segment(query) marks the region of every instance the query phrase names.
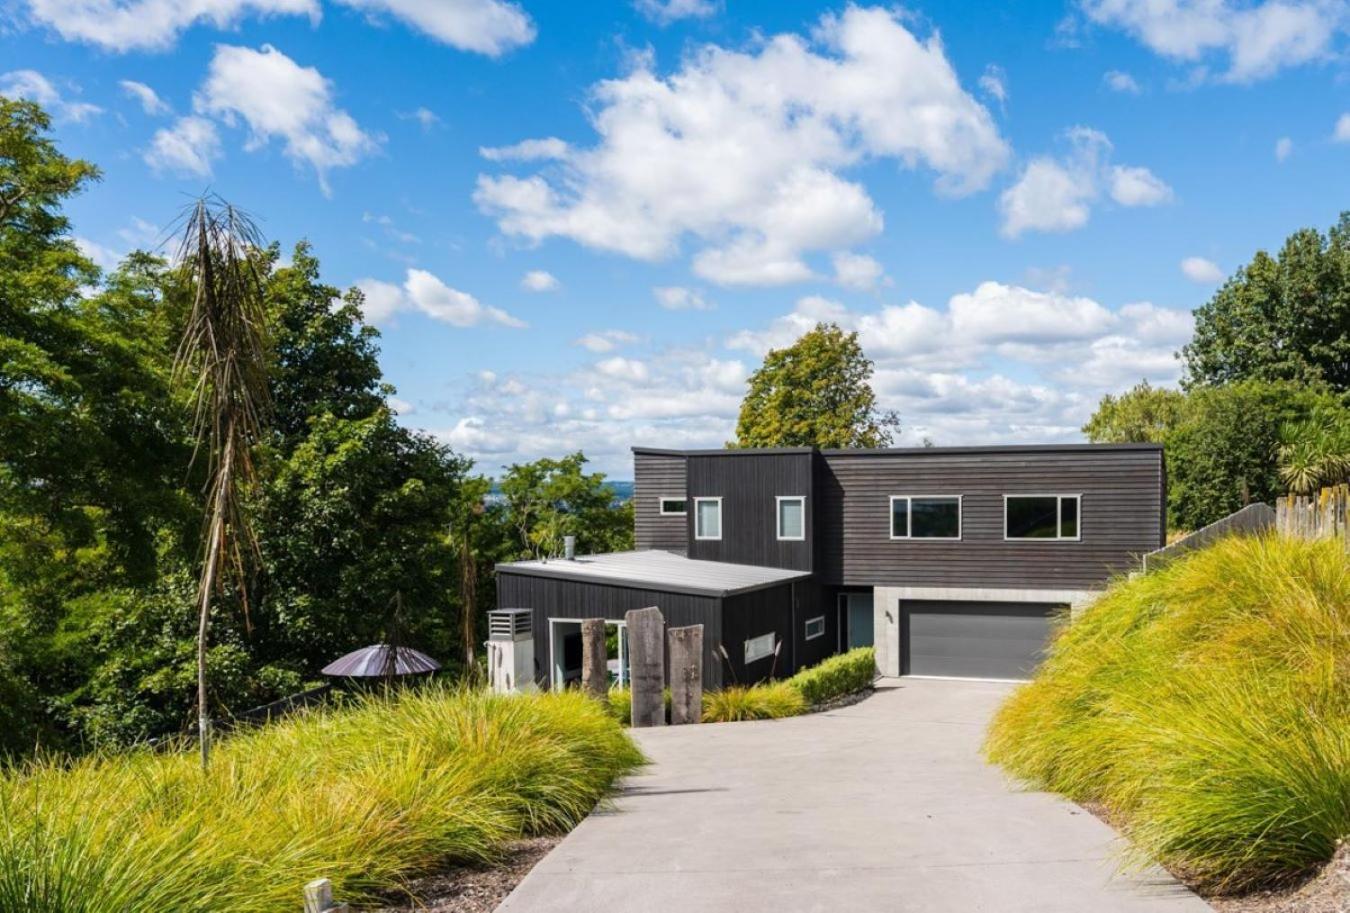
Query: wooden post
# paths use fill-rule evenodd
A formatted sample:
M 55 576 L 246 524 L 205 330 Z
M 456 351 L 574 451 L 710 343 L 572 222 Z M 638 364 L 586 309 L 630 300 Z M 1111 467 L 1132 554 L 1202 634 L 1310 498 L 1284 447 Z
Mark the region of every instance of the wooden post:
M 670 676 L 672 694 L 671 725 L 701 722 L 703 624 L 689 626 L 669 629 L 668 634 L 671 671 Z
M 665 725 L 664 694 L 664 620 L 659 608 L 651 607 L 628 611 L 625 616 L 629 637 L 631 693 L 631 724 L 634 728 Z
M 606 630 L 606 624 L 604 619 L 583 619 L 581 626 L 583 648 L 582 653 L 582 678 L 583 690 L 588 694 L 599 699 L 606 699 L 608 692 L 608 680 Z
M 348 903 L 333 904 L 331 882 L 326 878 L 321 878 L 310 882 L 304 887 L 304 913 L 348 913 L 349 907 Z

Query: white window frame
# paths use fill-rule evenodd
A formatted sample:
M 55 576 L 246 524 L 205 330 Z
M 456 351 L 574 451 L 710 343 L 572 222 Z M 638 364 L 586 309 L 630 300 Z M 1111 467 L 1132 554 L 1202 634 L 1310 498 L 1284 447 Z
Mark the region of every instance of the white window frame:
M 1082 493 L 1061 493 L 1043 492 L 1027 493 L 1020 492 L 1003 495 L 1003 541 L 1023 543 L 1045 543 L 1082 542 L 1083 518 Z M 1010 498 L 1056 498 L 1056 537 L 1012 537 L 1008 535 L 1008 502 Z M 1062 536 L 1062 507 L 1064 499 L 1074 499 L 1077 503 L 1077 517 L 1076 536 Z
M 578 625 L 586 619 L 576 618 L 548 617 L 549 690 L 564 690 L 566 684 L 559 681 L 557 674 L 559 670 L 555 648 L 555 627 L 561 624 Z M 629 646 L 626 634 L 626 619 L 604 619 L 606 627 L 613 625 L 620 629 L 617 640 L 619 668 L 617 687 L 628 687 L 631 676 L 629 665 Z
M 804 640 L 807 641 L 813 640 L 824 636 L 826 631 L 825 618 L 824 614 L 807 620 L 804 622 Z M 818 624 L 820 629 L 815 633 L 810 633 L 812 625 Z
M 675 516 L 684 517 L 688 515 L 688 503 L 689 499 L 685 496 L 658 496 L 658 510 L 660 516 Z M 679 501 L 685 504 L 685 511 L 668 511 L 665 504 L 670 501 Z
M 699 541 L 722 541 L 723 523 L 722 497 L 693 497 L 694 515 L 694 538 Z M 700 521 L 699 505 L 704 502 L 716 503 L 718 519 L 718 534 L 714 536 L 704 535 L 699 531 Z
M 775 496 L 775 515 L 776 535 L 777 541 L 806 541 L 806 495 L 797 495 L 795 496 Z M 800 504 L 802 513 L 801 534 L 797 536 L 784 536 L 781 525 L 781 509 L 783 501 L 794 501 Z
M 753 663 L 774 655 L 778 645 L 776 632 L 771 632 L 747 639 L 744 643 L 743 664 L 747 666 Z
M 933 542 L 946 542 L 961 541 L 963 537 L 963 516 L 964 512 L 963 495 L 942 493 L 917 493 L 911 494 L 890 495 L 888 502 L 888 513 L 887 522 L 889 538 L 894 541 Z M 916 537 L 912 535 L 912 503 L 913 499 L 953 499 L 957 500 L 958 516 L 958 527 L 956 536 L 932 537 Z M 905 500 L 910 502 L 907 512 L 907 527 L 905 535 L 896 535 L 893 527 L 894 503 L 898 500 Z

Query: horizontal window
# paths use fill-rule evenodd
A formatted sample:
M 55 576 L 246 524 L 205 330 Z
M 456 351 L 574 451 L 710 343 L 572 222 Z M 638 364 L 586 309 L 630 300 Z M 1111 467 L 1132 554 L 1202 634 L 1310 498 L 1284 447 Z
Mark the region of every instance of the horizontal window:
M 779 496 L 777 500 L 777 536 L 778 540 L 800 541 L 805 539 L 805 496 Z
M 695 498 L 694 502 L 695 508 L 695 538 L 701 540 L 720 540 L 722 536 L 721 528 L 722 512 L 722 505 L 721 498 Z
M 1080 533 L 1080 495 L 1007 495 L 1005 499 L 1005 535 L 1006 539 L 1049 540 L 1078 540 Z
M 775 634 L 771 632 L 754 638 L 748 639 L 744 642 L 744 661 L 747 665 L 758 660 L 771 656 L 775 653 L 776 643 Z
M 659 503 L 659 513 L 664 516 L 669 515 L 685 516 L 687 513 L 687 502 L 685 498 L 673 497 L 661 497 Z
M 961 497 L 956 495 L 937 496 L 890 496 L 890 524 L 891 539 L 961 539 Z
M 804 627 L 804 640 L 811 640 L 823 636 L 825 632 L 825 616 L 819 616 L 806 620 Z

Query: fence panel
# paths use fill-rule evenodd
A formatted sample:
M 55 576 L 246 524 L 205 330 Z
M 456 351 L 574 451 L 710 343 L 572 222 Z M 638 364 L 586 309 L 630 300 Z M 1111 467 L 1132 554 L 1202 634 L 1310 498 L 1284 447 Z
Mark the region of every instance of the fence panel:
M 1323 489 L 1315 495 L 1290 495 L 1279 498 L 1276 503 L 1276 530 L 1282 534 L 1305 539 L 1338 538 L 1350 549 L 1350 485 L 1342 484 Z

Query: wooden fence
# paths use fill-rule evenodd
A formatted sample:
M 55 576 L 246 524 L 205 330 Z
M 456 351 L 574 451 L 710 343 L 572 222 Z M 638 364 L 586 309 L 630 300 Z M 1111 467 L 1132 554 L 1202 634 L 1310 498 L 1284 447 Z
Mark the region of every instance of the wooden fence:
M 1203 548 L 1228 535 L 1257 535 L 1269 531 L 1276 523 L 1276 512 L 1264 503 L 1253 503 L 1162 548 L 1146 554 L 1143 559 L 1143 570 L 1147 572 L 1158 569 L 1169 561 L 1197 549 Z
M 1305 539 L 1336 538 L 1342 540 L 1350 549 L 1350 485 L 1342 484 L 1320 490 L 1318 494 L 1305 496 L 1287 495 L 1276 500 L 1276 530 L 1282 534 Z

